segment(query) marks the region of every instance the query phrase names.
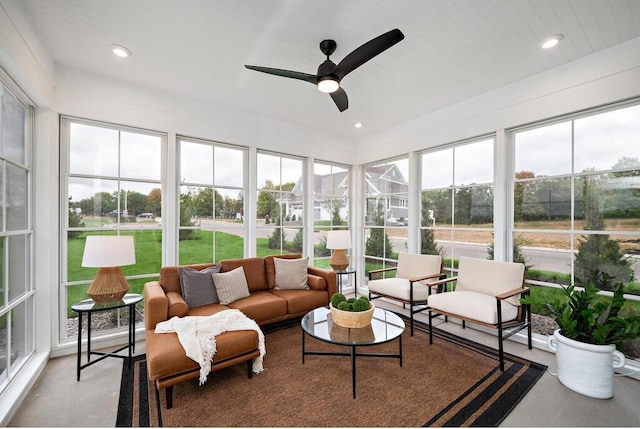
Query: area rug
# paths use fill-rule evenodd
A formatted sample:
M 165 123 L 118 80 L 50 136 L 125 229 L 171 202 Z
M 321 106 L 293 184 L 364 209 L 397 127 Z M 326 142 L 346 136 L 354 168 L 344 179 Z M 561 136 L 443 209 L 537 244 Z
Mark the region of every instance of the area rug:
M 546 366 L 505 353 L 505 372 L 499 371 L 497 351 L 439 330 L 434 330 L 434 344 L 429 346 L 426 325 L 418 323 L 412 338 L 407 329 L 403 335 L 403 362 L 401 368 L 398 359 L 361 357 L 357 361 L 357 398 L 352 398 L 350 358 L 340 356 L 306 356 L 304 365 L 301 359 L 301 328 L 299 324 L 265 332 L 267 353 L 264 362 L 265 370 L 249 379 L 244 364 L 212 373 L 205 385 L 199 386 L 196 379 L 174 386 L 174 407 L 166 409 L 164 391 L 160 393 L 161 411 L 157 407 L 154 385 L 148 381 L 144 356 L 135 358 L 131 371 L 126 360 L 123 366 L 122 382 L 116 426 L 142 426 L 300 427 L 498 426 L 542 375 Z M 323 343 L 306 336 L 306 350 L 343 351 L 348 349 Z M 367 348 L 367 352 L 397 352 L 398 341 Z

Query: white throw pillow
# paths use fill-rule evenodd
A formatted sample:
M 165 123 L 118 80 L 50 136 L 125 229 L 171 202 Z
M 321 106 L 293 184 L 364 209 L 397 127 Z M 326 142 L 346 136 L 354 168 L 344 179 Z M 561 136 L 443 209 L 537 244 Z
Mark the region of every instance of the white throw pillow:
M 244 298 L 249 297 L 250 294 L 243 267 L 241 266 L 228 272 L 211 274 L 212 276 L 216 291 L 221 304 L 226 305 L 234 301 Z
M 307 271 L 308 263 L 308 257 L 304 258 L 292 259 L 274 258 L 275 276 L 275 290 L 294 289 L 309 289 L 308 282 L 308 275 Z

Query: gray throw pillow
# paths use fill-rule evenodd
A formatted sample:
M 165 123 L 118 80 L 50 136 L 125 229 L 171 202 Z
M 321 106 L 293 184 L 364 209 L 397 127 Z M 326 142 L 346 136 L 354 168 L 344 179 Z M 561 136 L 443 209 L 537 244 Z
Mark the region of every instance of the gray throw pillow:
M 231 271 L 220 273 L 212 274 L 214 284 L 221 304 L 226 305 L 239 299 L 248 297 L 250 294 L 243 267 L 241 266 Z
M 308 257 L 303 258 L 293 259 L 274 258 L 275 278 L 275 290 L 294 289 L 309 289 L 308 283 L 308 274 L 307 270 L 308 266 Z
M 189 308 L 218 303 L 219 299 L 213 281 L 212 274 L 219 273 L 221 266 L 217 265 L 200 271 L 192 268 L 184 267 L 177 268 L 180 277 L 183 297 Z

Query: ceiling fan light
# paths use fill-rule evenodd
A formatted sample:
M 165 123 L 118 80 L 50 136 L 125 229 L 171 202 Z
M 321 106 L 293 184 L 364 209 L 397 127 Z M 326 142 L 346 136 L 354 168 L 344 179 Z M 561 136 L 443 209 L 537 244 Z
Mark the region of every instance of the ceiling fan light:
M 339 82 L 330 77 L 326 77 L 318 82 L 317 86 L 319 90 L 320 91 L 324 93 L 332 93 L 338 90 L 340 86 L 339 87 Z

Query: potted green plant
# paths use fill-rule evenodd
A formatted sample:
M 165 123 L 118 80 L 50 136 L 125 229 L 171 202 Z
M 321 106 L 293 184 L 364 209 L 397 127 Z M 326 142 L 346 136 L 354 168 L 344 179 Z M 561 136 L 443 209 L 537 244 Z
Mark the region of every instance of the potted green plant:
M 612 397 L 613 369 L 625 366 L 625 356 L 621 353 L 624 340 L 637 338 L 640 333 L 640 316 L 635 315 L 624 317 L 619 314 L 626 301 L 624 295 L 625 285 L 617 282 L 613 296 L 608 300 L 598 299 L 599 288 L 594 284 L 588 284 L 584 289 L 579 289 L 572 285 L 564 288 L 565 300 L 547 303 L 547 307 L 559 326 L 552 336 L 548 336 L 548 345 L 556 354 L 558 378 L 567 387 L 577 392 L 594 398 L 605 399 Z M 611 277 L 604 273 L 597 273 L 595 277 L 602 286 L 611 285 Z

